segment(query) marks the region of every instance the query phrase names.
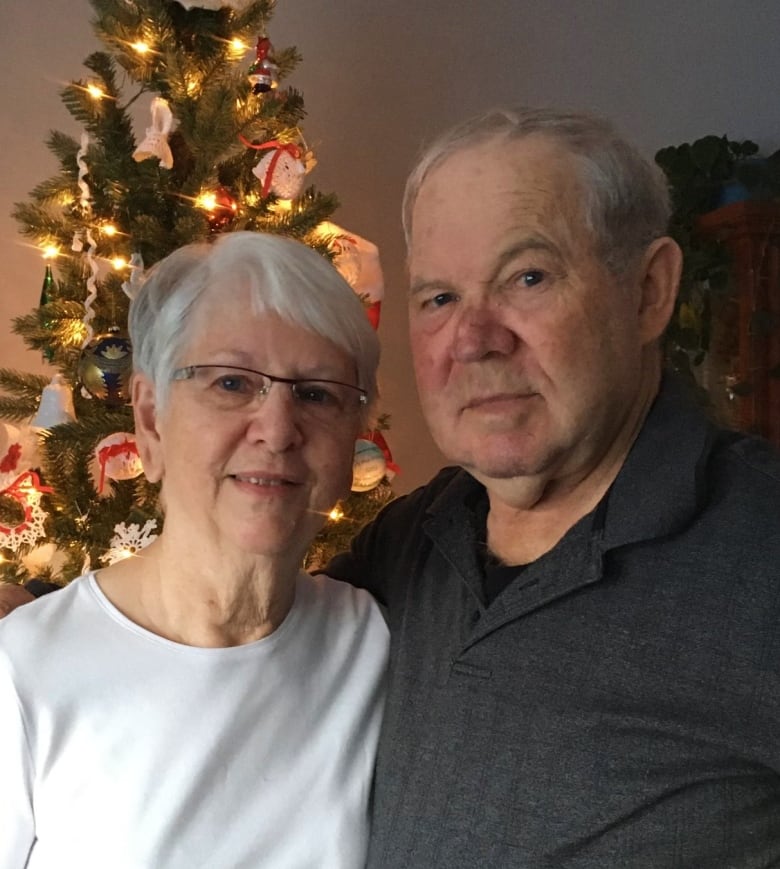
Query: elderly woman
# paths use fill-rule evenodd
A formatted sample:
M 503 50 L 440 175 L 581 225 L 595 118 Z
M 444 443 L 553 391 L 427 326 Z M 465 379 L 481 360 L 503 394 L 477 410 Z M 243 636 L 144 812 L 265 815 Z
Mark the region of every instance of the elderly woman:
M 79 578 L 66 589 L 9 615 L 0 626 L 0 868 L 79 867 L 83 869 L 235 869 L 239 867 L 362 867 L 367 835 L 367 808 L 382 702 L 388 635 L 381 615 L 369 595 L 332 580 L 306 576 L 298 566 L 333 503 L 349 489 L 354 439 L 364 424 L 376 392 L 377 341 L 358 299 L 323 257 L 294 241 L 251 233 L 235 233 L 178 251 L 156 266 L 131 307 L 130 326 L 135 368 L 132 390 L 137 442 L 147 477 L 161 481 L 165 530 L 140 556 Z

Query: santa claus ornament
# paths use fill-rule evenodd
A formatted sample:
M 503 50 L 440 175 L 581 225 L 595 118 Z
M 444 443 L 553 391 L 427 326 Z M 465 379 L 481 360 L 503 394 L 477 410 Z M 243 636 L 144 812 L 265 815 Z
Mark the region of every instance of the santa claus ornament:
M 274 49 L 268 37 L 259 37 L 256 47 L 256 58 L 249 68 L 247 76 L 251 85 L 251 94 L 258 95 L 265 94 L 278 86 L 278 66 L 271 60 L 270 55 Z

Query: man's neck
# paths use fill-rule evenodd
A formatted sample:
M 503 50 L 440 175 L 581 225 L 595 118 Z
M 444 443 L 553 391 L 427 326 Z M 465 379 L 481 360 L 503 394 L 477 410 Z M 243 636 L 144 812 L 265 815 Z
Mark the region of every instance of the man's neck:
M 554 547 L 573 525 L 597 506 L 612 485 L 640 431 L 657 393 L 658 385 L 656 381 L 638 400 L 625 425 L 603 453 L 590 466 L 568 475 L 551 474 L 508 480 L 481 480 L 487 489 L 490 505 L 487 521 L 487 546 L 492 555 L 507 564 L 526 564 L 536 560 Z

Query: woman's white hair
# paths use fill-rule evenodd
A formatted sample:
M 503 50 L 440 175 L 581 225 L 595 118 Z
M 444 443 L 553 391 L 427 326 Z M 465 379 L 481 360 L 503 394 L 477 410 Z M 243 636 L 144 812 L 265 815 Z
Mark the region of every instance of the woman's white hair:
M 200 242 L 180 248 L 153 267 L 130 306 L 129 329 L 133 350 L 133 369 L 144 374 L 154 382 L 159 406 L 165 405 L 173 372 L 181 362 L 182 353 L 189 340 L 193 312 L 206 294 L 217 293 L 228 306 L 232 297 L 248 289 L 254 314 L 275 313 L 287 322 L 312 332 L 330 341 L 345 352 L 355 363 L 358 385 L 367 392 L 369 410 L 377 398 L 376 372 L 379 359 L 379 344 L 360 299 L 327 259 L 302 243 L 280 236 L 243 231 L 221 235 L 213 242 Z

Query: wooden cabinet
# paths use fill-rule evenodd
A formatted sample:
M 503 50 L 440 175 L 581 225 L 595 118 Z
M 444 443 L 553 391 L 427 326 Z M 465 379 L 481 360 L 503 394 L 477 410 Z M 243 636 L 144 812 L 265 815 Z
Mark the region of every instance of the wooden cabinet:
M 701 217 L 698 225 L 701 232 L 725 243 L 733 258 L 735 296 L 721 312 L 721 327 L 732 333 L 733 358 L 726 363 L 734 369 L 731 374 L 734 386 L 733 401 L 736 405 L 735 422 L 743 430 L 760 434 L 780 448 L 780 203 L 758 201 L 744 201 L 726 205 Z

